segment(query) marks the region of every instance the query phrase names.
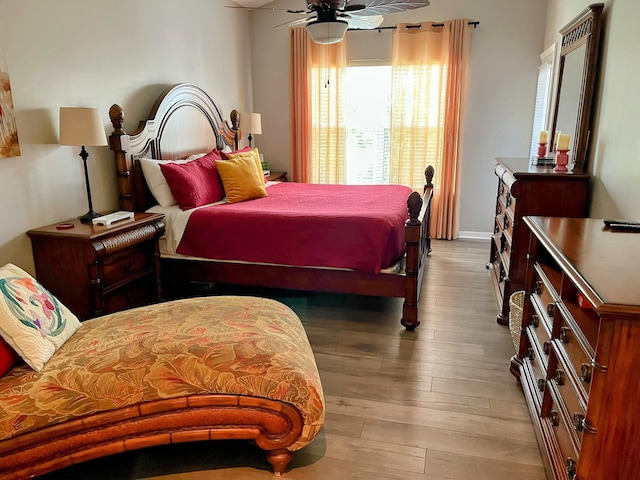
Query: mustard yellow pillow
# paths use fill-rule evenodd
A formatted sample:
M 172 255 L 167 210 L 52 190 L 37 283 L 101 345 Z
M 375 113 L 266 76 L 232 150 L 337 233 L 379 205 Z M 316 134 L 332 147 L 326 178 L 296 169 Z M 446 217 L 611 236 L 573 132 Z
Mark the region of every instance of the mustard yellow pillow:
M 267 194 L 264 183 L 264 176 L 261 169 L 258 173 L 254 159 L 251 157 L 244 157 L 227 160 L 216 161 L 217 166 L 225 191 L 227 203 L 234 203 L 257 198 L 266 197 Z
M 242 152 L 235 152 L 227 155 L 227 158 L 231 160 L 241 158 L 252 158 L 256 164 L 256 168 L 262 177 L 264 182 L 264 175 L 261 162 L 258 148 L 254 148 L 250 151 Z

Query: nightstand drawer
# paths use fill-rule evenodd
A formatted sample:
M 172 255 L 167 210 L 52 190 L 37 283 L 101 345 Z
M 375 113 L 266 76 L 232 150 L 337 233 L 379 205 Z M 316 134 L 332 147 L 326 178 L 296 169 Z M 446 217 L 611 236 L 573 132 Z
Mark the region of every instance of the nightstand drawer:
M 152 273 L 142 277 L 134 282 L 126 284 L 122 287 L 112 291 L 104 296 L 104 302 L 105 314 L 111 313 L 142 305 L 146 303 L 152 303 L 148 300 L 154 297 L 155 289 L 157 288 L 155 275 Z
M 141 246 L 107 258 L 102 265 L 104 283 L 103 288 L 107 289 L 120 283 L 126 282 L 153 268 L 154 266 L 154 251 L 148 247 L 144 248 Z

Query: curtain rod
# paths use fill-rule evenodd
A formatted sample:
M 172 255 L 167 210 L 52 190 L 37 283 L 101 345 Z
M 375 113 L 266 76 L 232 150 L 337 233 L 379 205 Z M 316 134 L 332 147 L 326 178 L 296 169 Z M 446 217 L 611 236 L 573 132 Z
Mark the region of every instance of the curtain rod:
M 377 30 L 396 29 L 398 26 L 387 26 L 383 27 L 379 27 L 370 29 L 363 29 L 357 28 L 353 29 L 349 28 L 348 31 L 364 31 Z M 475 29 L 481 23 L 478 21 L 469 21 L 467 25 L 472 25 Z M 420 24 L 412 25 L 406 25 L 407 29 L 417 28 L 421 28 Z M 430 26 L 435 27 L 441 27 L 445 25 L 442 23 L 435 23 Z

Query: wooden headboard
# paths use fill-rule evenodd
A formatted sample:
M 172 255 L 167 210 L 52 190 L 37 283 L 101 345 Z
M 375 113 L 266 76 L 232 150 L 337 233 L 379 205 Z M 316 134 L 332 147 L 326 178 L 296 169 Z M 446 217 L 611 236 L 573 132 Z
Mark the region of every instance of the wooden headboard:
M 219 109 L 206 92 L 196 85 L 184 83 L 170 87 L 162 93 L 153 106 L 146 120 L 141 121 L 136 131 L 132 134 L 128 134 L 122 130 L 124 111 L 117 103 L 110 108 L 109 113 L 114 130 L 109 139 L 109 146 L 114 152 L 116 160 L 120 209 L 130 211 L 144 211 L 156 203 L 147 186 L 138 160 L 142 158 L 169 160 L 181 159 L 193 154 L 209 152 L 215 148 L 222 149 L 225 145 L 237 149 L 240 136 L 239 124 L 241 115 L 235 110 L 230 113 L 231 126 L 223 119 Z

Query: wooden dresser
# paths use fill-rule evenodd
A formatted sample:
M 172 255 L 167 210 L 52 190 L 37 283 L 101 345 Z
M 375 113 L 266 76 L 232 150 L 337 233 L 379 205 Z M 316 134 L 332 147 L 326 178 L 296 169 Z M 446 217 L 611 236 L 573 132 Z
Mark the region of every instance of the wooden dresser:
M 553 167 L 539 167 L 531 165 L 531 158 L 498 158 L 494 171 L 498 181 L 494 226 L 490 250 L 490 259 L 487 266 L 491 273 L 498 304 L 497 322 L 502 325 L 508 325 L 509 299 L 512 293 L 523 289 L 526 269 L 526 254 L 529 238 L 528 232 L 522 223 L 522 217 L 526 215 L 540 215 L 574 217 L 581 217 L 585 215 L 589 188 L 589 175 L 585 173 L 553 173 Z
M 605 228 L 602 219 L 527 217 L 523 220 L 532 232 L 526 283 L 526 297 L 523 310 L 523 324 L 519 352 L 511 361 L 511 372 L 520 378 L 549 477 L 557 480 L 592 480 L 640 478 L 640 429 L 638 421 L 638 402 L 640 391 L 640 233 L 612 232 Z
M 156 301 L 161 294 L 158 239 L 164 232 L 164 216 L 159 214 L 135 213 L 135 219 L 119 222 L 110 227 L 97 226 L 74 219 L 63 223 L 73 226 L 68 229 L 58 229 L 56 224 L 31 230 L 27 233 L 31 239 L 37 280 L 82 320 Z

